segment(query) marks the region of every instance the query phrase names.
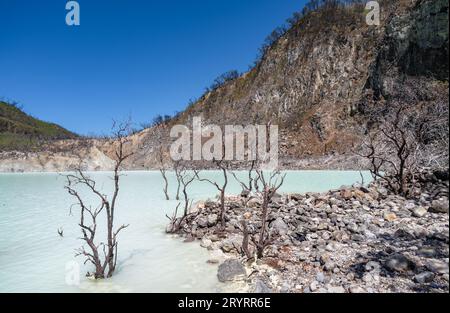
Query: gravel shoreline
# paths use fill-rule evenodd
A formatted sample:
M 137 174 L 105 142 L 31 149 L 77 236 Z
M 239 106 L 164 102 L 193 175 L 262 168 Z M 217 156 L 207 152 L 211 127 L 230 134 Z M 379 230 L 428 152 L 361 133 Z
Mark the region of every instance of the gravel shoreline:
M 449 292 L 449 189 L 448 172 L 433 173 L 429 172 L 421 174 L 415 186 L 413 199 L 407 199 L 390 193 L 379 180 L 367 186 L 356 185 L 322 193 L 276 195 L 270 205 L 269 228 L 273 242 L 267 248 L 263 259 L 247 259 L 242 252 L 242 220 L 247 219 L 250 234 L 255 234 L 261 226 L 261 199 L 256 195 L 227 196 L 226 201 L 227 212 L 225 229 L 218 226 L 219 204 L 216 200 L 196 203 L 184 222 L 180 234 L 188 241 L 199 241 L 201 246 L 210 251 L 211 257 L 208 263 L 219 264 L 218 278 L 227 290 L 233 285 L 242 292 L 263 293 L 275 292 L 292 293 L 376 293 Z

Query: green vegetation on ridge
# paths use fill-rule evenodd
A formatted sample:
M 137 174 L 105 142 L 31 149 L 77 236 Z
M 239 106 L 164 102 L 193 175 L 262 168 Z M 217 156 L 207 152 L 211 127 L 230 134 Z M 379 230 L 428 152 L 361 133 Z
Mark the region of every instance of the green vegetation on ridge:
M 16 105 L 0 101 L 0 151 L 11 150 L 32 150 L 36 148 L 39 143 L 50 140 L 54 140 L 76 138 L 77 135 L 65 129 L 58 125 L 52 123 L 48 123 L 37 119 L 30 116 L 25 113 Z

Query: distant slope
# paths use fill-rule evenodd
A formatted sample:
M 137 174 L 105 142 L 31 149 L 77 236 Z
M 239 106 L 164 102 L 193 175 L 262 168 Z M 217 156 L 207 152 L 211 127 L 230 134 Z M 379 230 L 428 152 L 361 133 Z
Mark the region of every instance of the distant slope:
M 55 124 L 45 122 L 29 116 L 16 106 L 2 101 L 0 101 L 0 151 L 19 150 L 32 150 L 36 148 L 39 143 L 50 140 L 70 139 L 78 137 L 77 135 Z

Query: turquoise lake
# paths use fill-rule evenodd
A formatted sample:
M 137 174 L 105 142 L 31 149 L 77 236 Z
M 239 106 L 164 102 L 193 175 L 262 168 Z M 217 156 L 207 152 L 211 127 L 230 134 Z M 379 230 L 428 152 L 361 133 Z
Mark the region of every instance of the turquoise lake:
M 121 179 L 121 187 L 118 205 L 116 211 L 116 226 L 123 224 L 131 225 L 119 235 L 119 246 L 118 269 L 116 275 L 110 280 L 95 282 L 85 278 L 85 273 L 92 269 L 87 265 L 83 265 L 83 258 L 75 258 L 75 250 L 83 244 L 78 238 L 82 235 L 78 226 L 79 213 L 76 208 L 69 209 L 74 202 L 64 189 L 65 179 L 63 175 L 44 173 L 22 174 L 0 174 L 0 292 L 176 292 L 183 293 L 206 292 L 224 292 L 224 286 L 218 283 L 216 276 L 217 266 L 205 264 L 209 257 L 208 251 L 200 247 L 198 243 L 183 243 L 181 239 L 166 235 L 164 231 L 167 221 L 166 214 L 170 214 L 176 205 L 177 201 L 166 201 L 162 189 L 162 179 L 159 172 L 126 172 Z M 281 193 L 321 192 L 362 181 L 359 172 L 318 171 L 289 171 Z M 190 188 L 190 193 L 194 200 L 204 200 L 215 197 L 217 191 L 207 183 L 195 182 Z M 98 186 L 106 193 L 112 189 L 111 173 L 91 173 L 91 177 L 96 180 Z M 238 194 L 240 190 L 239 184 L 230 176 L 231 184 L 226 194 Z M 202 172 L 204 177 L 220 180 L 220 172 Z M 70 279 L 79 264 L 79 285 Z M 174 184 L 175 178 L 171 175 L 171 195 L 175 192 Z M 64 238 L 60 237 L 56 231 L 61 227 L 64 231 Z M 364 173 L 366 183 L 370 180 L 370 174 Z M 87 202 L 94 199 L 86 194 Z M 240 173 L 244 178 L 246 173 Z

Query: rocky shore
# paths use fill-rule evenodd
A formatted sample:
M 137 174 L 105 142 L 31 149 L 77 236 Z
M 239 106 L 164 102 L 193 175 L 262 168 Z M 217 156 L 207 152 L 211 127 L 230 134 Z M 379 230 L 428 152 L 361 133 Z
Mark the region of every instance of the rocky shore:
M 261 199 L 256 195 L 228 196 L 226 200 L 227 213 L 225 230 L 218 225 L 219 201 L 206 201 L 195 204 L 182 227 L 182 234 L 188 242 L 198 240 L 202 246 L 211 252 L 209 263 L 219 264 L 218 279 L 225 284 L 237 284 L 242 292 L 266 293 L 271 292 L 294 293 L 372 293 L 433 292 L 449 292 L 449 189 L 448 172 L 428 172 L 420 175 L 414 188 L 414 195 L 409 199 L 390 193 L 380 180 L 367 186 L 357 185 L 323 193 L 276 195 L 270 205 L 269 226 L 272 242 L 266 249 L 264 259 L 245 258 L 242 249 L 243 240 L 242 219 L 247 220 L 250 235 L 256 233 L 261 226 Z

